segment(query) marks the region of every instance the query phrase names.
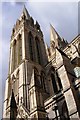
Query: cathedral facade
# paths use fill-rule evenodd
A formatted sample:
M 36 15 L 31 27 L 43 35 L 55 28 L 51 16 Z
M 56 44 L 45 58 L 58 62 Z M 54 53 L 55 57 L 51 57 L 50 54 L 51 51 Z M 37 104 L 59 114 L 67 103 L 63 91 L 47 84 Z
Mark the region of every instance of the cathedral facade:
M 10 46 L 9 68 L 8 76 L 6 80 L 5 93 L 4 101 L 3 114 L 3 118 L 7 118 L 15 120 L 19 118 L 26 120 L 27 119 L 34 119 L 41 120 L 42 118 L 46 120 L 50 119 L 53 120 L 72 120 L 73 118 L 79 120 L 80 118 L 80 34 L 69 43 L 59 36 L 59 35 L 53 27 L 54 26 L 50 25 L 51 30 L 50 31 L 50 46 L 46 45 L 45 45 L 42 31 L 41 30 L 39 23 L 36 21 L 35 25 L 33 19 L 29 14 L 27 10 L 24 5 L 24 7 L 23 11 L 20 17 L 16 22 L 16 23 L 13 28 L 11 37 Z

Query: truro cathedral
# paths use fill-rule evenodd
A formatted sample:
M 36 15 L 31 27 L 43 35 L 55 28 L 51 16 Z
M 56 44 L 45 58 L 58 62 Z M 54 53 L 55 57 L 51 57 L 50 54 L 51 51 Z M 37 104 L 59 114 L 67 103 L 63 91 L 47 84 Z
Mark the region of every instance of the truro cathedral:
M 25 120 L 29 119 L 40 120 L 42 119 L 47 120 L 80 120 L 80 34 L 76 37 L 69 43 L 59 36 L 59 35 L 53 27 L 54 26 L 50 25 L 50 46 L 44 44 L 43 34 L 40 28 L 40 26 L 38 22 L 34 23 L 33 19 L 29 14 L 25 6 L 24 7 L 22 13 L 20 17 L 16 22 L 12 30 L 10 45 L 9 69 L 8 76 L 6 80 L 5 93 L 4 99 L 3 118 L 8 118 L 11 120 L 21 119 Z

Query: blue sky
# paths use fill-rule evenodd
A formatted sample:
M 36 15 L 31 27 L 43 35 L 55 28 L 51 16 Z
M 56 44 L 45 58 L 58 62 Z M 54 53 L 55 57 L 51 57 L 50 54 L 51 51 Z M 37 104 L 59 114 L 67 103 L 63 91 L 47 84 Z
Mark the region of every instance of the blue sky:
M 34 19 L 38 21 L 41 26 L 42 32 L 43 30 L 44 38 L 45 42 L 49 44 L 50 40 L 50 22 L 56 30 L 59 34 L 59 35 L 65 39 L 69 42 L 75 37 L 78 35 L 78 3 L 76 2 L 43 2 L 26 2 L 25 5 L 29 13 Z M 0 42 L 2 45 L 0 44 L 2 48 L 2 64 L 0 66 L 2 65 L 2 73 L 0 71 L 0 75 L 1 73 L 2 75 L 2 92 L 3 90 L 2 95 L 4 95 L 4 91 L 5 81 L 7 77 L 8 72 L 9 58 L 9 50 L 10 40 L 11 32 L 13 27 L 16 22 L 16 21 L 20 16 L 23 8 L 23 4 L 25 3 L 21 3 L 17 2 L 18 3 L 12 2 L 3 2 L 2 5 L 2 11 L 0 11 L 0 13 L 2 16 L 2 23 L 0 22 L 0 28 L 2 24 L 2 37 L 2 38 Z

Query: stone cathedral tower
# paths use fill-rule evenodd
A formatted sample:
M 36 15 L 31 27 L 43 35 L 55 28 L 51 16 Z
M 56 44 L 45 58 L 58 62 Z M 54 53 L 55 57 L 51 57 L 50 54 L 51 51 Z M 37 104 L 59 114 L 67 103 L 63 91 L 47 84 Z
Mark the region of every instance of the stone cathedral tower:
M 12 114 L 14 114 L 14 118 L 19 117 L 24 117 L 24 113 L 28 114 L 29 118 L 30 116 L 34 118 L 35 117 L 39 118 L 40 117 L 45 117 L 46 113 L 44 108 L 43 97 L 41 97 L 45 94 L 44 85 L 41 83 L 44 82 L 44 70 L 43 66 L 47 63 L 47 59 L 46 52 L 44 44 L 42 30 L 41 32 L 40 26 L 36 20 L 36 24 L 34 24 L 34 20 L 33 19 L 29 14 L 27 10 L 24 5 L 24 7 L 23 11 L 20 18 L 20 19 L 17 20 L 16 25 L 14 25 L 14 27 L 12 31 L 12 34 L 10 44 L 10 57 L 9 68 L 9 72 L 8 77 L 6 81 L 5 99 L 4 106 L 4 118 L 10 118 L 11 112 L 13 112 Z M 15 104 L 16 103 L 15 108 L 14 105 L 12 109 L 11 108 L 11 104 Z M 14 99 L 12 103 L 11 100 L 12 96 Z M 15 109 L 16 109 L 17 113 L 16 114 L 14 113 Z M 24 111 L 21 113 L 22 109 Z M 14 100 L 15 101 L 17 102 L 14 103 Z M 13 109 L 13 111 L 11 110 Z
M 37 120 L 41 120 L 41 118 L 44 118 L 45 120 L 49 119 L 60 120 L 70 120 L 74 118 L 80 119 L 80 35 L 79 35 L 70 43 L 69 43 L 62 38 L 60 36 L 53 27 L 54 26 L 50 25 L 50 48 L 47 44 L 45 48 L 45 46 L 43 38 L 43 34 L 41 30 L 40 26 L 38 22 L 34 23 L 33 19 L 29 14 L 27 10 L 24 5 L 24 7 L 22 13 L 20 17 L 16 22 L 16 23 L 13 28 L 11 37 L 10 46 L 9 68 L 8 76 L 6 80 L 5 95 L 4 101 L 3 118 L 8 118 L 11 120 L 16 120 L 17 118 L 21 118 L 25 120 L 30 118 L 35 120 L 37 117 Z

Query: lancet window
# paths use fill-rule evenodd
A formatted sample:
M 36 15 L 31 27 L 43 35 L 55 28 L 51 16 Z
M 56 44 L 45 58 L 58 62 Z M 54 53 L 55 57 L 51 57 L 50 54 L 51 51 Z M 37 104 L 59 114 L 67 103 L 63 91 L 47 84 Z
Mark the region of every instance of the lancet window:
M 41 52 L 40 43 L 38 38 L 36 36 L 35 40 L 36 44 L 36 51 L 38 63 L 41 64 L 41 55 L 40 57 Z
M 56 84 L 55 75 L 53 74 L 51 74 L 52 83 L 54 92 L 55 93 L 59 92 L 58 91 L 57 82 Z
M 34 60 L 34 56 L 33 51 L 34 53 L 33 48 L 33 37 L 31 33 L 31 31 L 28 36 L 29 46 L 30 59 L 33 61 Z
M 19 34 L 18 39 L 18 64 L 20 64 L 22 59 L 22 38 L 21 34 Z
M 61 81 L 56 70 L 53 68 L 52 67 L 51 80 L 52 78 L 52 83 L 54 91 L 54 93 L 56 93 L 62 89 L 62 86 Z
M 16 47 L 16 40 L 14 40 L 13 47 L 13 57 L 12 55 L 13 59 L 13 70 L 16 68 L 17 58 L 16 52 L 17 54 Z

